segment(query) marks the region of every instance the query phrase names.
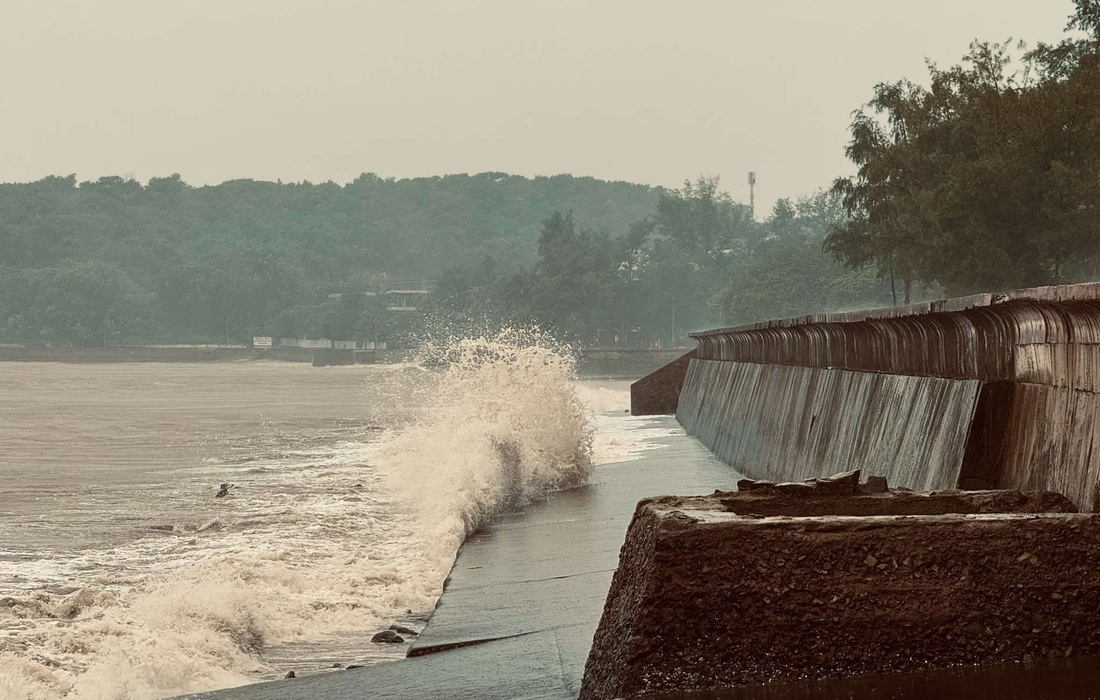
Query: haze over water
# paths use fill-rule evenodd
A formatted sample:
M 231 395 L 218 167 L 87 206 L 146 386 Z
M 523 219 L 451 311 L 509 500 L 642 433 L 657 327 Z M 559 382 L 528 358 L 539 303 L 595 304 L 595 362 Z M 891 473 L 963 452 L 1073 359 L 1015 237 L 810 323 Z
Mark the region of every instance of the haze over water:
M 417 628 L 433 606 L 461 539 L 504 506 L 518 505 L 584 480 L 591 464 L 630 457 L 646 435 L 644 419 L 625 417 L 626 385 L 572 382 L 570 363 L 549 350 L 514 348 L 485 362 L 483 345 L 442 372 L 405 365 L 320 368 L 281 363 L 60 365 L 7 363 L 0 378 L 0 570 L 0 698 L 155 698 L 329 668 L 399 658 L 405 646 L 371 645 L 370 635 L 396 621 Z M 214 498 L 221 482 L 235 484 L 227 498 Z

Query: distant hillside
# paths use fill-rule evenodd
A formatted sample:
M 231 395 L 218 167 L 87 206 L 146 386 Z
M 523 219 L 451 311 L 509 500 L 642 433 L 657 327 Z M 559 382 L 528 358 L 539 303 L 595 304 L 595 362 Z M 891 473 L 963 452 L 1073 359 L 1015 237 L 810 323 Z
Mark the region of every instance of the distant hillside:
M 31 184 L 0 184 L 0 342 L 53 342 L 89 344 L 161 339 L 186 340 L 231 336 L 240 340 L 292 307 L 321 303 L 331 292 L 367 292 L 383 273 L 390 279 L 428 279 L 450 267 L 477 263 L 490 256 L 504 271 L 533 261 L 541 223 L 555 212 L 573 210 L 578 225 L 622 236 L 631 224 L 653 212 L 661 190 L 647 186 L 564 175 L 530 178 L 494 173 L 393 180 L 366 173 L 347 185 L 232 181 L 215 186 L 191 187 L 177 176 L 153 179 L 146 185 L 114 176 L 77 184 L 75 177 L 51 177 Z

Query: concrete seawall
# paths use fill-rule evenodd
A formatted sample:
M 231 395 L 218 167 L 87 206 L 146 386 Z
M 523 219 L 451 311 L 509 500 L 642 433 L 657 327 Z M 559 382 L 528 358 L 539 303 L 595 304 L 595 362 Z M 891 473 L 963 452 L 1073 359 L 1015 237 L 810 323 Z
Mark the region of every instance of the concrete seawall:
M 959 479 L 969 429 L 981 382 L 798 367 L 703 360 L 691 361 L 676 415 L 678 420 L 721 459 L 749 477 L 791 481 L 860 468 L 888 478 L 889 482 L 920 490 L 953 489 Z
M 891 475 L 892 483 L 913 488 L 943 487 L 1044 489 L 1062 492 L 1083 509 L 1094 509 L 1100 468 L 1100 284 L 1093 283 L 1013 291 L 862 312 L 810 316 L 692 334 L 699 345 L 678 398 L 677 415 L 683 425 L 723 459 L 758 477 L 799 478 L 862 466 Z
M 691 361 L 697 353 L 693 350 L 654 370 L 631 386 L 631 414 L 637 416 L 660 415 L 671 415 L 676 413 L 677 403 Z

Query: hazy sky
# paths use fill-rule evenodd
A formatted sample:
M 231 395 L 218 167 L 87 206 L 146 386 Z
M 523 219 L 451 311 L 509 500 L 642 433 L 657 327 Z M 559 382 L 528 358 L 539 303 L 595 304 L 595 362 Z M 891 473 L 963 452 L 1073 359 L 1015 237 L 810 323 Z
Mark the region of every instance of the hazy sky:
M 1068 0 L 726 0 L 434 0 L 245 0 L 0 2 L 0 62 L 4 96 L 0 105 L 0 181 L 22 181 L 75 172 L 80 180 L 115 174 L 146 178 L 179 172 L 192 185 L 242 178 L 347 182 L 364 170 L 397 177 L 495 170 L 527 175 L 569 173 L 671 186 L 701 174 L 719 175 L 736 198 L 747 200 L 746 171 L 758 171 L 758 217 L 776 197 L 811 192 L 850 170 L 843 154 L 851 111 L 868 99 L 874 83 L 903 76 L 923 80 L 925 56 L 943 64 L 957 62 L 973 38 L 1057 41 L 1073 4 Z

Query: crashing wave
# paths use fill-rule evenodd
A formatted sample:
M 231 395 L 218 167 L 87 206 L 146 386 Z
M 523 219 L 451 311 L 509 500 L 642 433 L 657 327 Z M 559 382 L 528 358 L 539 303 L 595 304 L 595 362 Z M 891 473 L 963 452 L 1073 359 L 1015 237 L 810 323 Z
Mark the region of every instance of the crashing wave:
M 592 469 L 589 412 L 577 396 L 575 386 L 575 362 L 572 352 L 541 332 L 525 329 L 505 329 L 494 334 L 425 343 L 420 364 L 439 368 L 434 380 L 424 383 L 430 396 L 421 396 L 421 415 L 383 440 L 378 462 L 387 471 L 393 489 L 418 507 L 429 541 L 441 551 L 440 568 L 448 568 L 463 538 L 501 513 L 516 509 L 556 491 L 585 483 Z

